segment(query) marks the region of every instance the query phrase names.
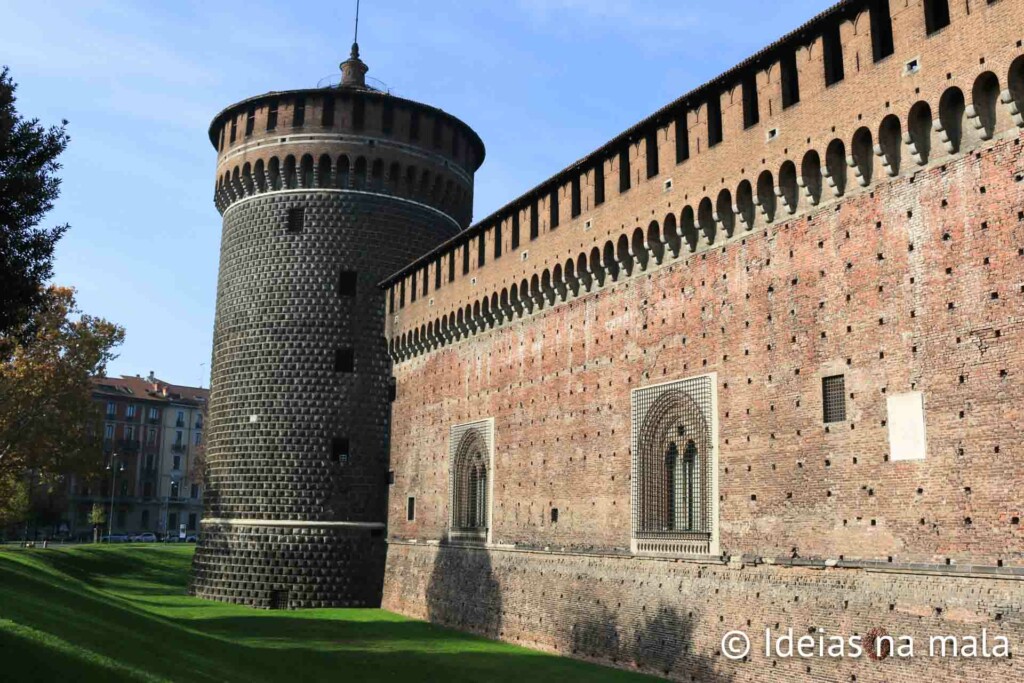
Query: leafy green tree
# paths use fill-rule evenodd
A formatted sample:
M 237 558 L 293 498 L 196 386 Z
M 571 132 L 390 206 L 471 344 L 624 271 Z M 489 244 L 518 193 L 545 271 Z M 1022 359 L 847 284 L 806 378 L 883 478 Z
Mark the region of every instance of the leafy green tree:
M 52 273 L 54 247 L 69 226 L 61 225 L 50 228 L 38 226 L 59 195 L 60 181 L 56 174 L 60 167 L 57 158 L 66 148 L 70 138 L 65 129 L 67 122 L 45 129 L 37 119 L 24 119 L 15 108 L 15 85 L 6 66 L 0 72 L 0 361 L 12 351 L 12 334 L 31 335 L 31 326 L 27 324 L 47 301 L 45 285 Z
M 100 530 L 106 522 L 106 513 L 104 508 L 101 504 L 95 503 L 92 507 L 89 518 L 89 522 L 93 527 L 93 542 L 95 543 L 99 541 Z

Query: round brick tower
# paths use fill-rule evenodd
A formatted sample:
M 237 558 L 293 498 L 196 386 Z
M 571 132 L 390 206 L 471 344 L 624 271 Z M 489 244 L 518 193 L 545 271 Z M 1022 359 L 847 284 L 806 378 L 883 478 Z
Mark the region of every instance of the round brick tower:
M 193 566 L 191 593 L 202 597 L 266 607 L 378 606 L 383 580 L 387 499 L 390 363 L 384 338 L 385 298 L 377 283 L 470 224 L 474 173 L 484 158 L 483 142 L 465 123 L 435 108 L 393 96 L 365 85 L 366 68 L 354 44 L 337 87 L 273 92 L 236 103 L 214 117 L 209 136 L 218 153 L 215 203 L 223 218 L 207 439 L 208 477 L 202 531 Z

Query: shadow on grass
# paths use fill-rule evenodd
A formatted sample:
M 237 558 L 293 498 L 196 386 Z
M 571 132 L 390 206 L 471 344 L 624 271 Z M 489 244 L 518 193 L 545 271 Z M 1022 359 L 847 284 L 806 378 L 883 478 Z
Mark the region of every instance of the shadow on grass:
M 311 610 L 307 612 L 257 612 L 248 608 L 174 596 L 184 592 L 189 564 L 188 554 L 176 549 L 135 549 L 82 548 L 53 551 L 0 552 L 0 617 L 46 636 L 36 639 L 0 633 L 4 674 L 14 680 L 129 681 L 137 676 L 96 662 L 111 662 L 163 679 L 179 681 L 252 681 L 344 679 L 355 681 L 519 681 L 523 680 L 598 681 L 635 680 L 631 674 L 546 655 L 458 633 L 377 610 Z M 52 641 L 58 640 L 70 647 L 55 648 Z M 166 599 L 151 600 L 162 592 Z

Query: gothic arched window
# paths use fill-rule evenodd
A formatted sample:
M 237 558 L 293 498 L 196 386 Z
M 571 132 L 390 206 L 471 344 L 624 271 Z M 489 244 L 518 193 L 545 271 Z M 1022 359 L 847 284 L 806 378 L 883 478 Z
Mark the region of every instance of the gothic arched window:
M 452 540 L 469 541 L 486 541 L 489 527 L 490 515 L 489 495 L 490 489 L 492 422 L 488 420 L 453 427 L 451 433 L 451 503 L 450 536 Z

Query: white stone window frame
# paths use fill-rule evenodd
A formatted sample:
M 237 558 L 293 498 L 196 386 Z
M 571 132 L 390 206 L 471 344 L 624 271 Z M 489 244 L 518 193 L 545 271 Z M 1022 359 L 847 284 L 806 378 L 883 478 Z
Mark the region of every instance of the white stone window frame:
M 448 480 L 449 478 L 447 538 L 449 542 L 482 542 L 486 545 L 491 545 L 493 534 L 493 515 L 495 471 L 494 459 L 495 449 L 495 421 L 492 416 L 474 421 L 452 425 L 449 434 Z M 487 446 L 486 456 L 488 473 L 485 512 L 486 534 L 481 538 L 468 538 L 456 530 L 455 523 L 456 507 L 455 456 L 464 436 L 475 429 L 481 432 Z

